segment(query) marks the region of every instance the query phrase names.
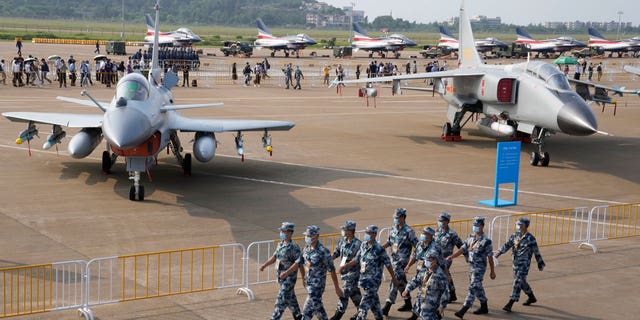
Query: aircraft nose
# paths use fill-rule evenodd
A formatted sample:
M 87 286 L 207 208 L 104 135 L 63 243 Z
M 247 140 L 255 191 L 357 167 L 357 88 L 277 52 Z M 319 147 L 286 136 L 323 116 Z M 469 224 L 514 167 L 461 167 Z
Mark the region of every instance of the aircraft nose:
M 146 140 L 151 136 L 151 125 L 147 116 L 140 111 L 136 109 L 128 107 L 122 107 L 114 110 L 110 110 L 105 114 L 103 126 L 103 130 L 105 137 L 109 143 L 120 149 L 125 149 L 137 146 Z
M 318 43 L 313 39 L 311 37 L 307 37 L 307 41 L 308 45 L 314 45 Z
M 578 136 L 585 136 L 593 134 L 597 132 L 597 122 L 595 116 L 589 107 L 579 96 L 575 95 L 572 99 L 566 101 L 560 110 L 557 117 L 558 125 L 562 132 L 566 134 Z
M 418 44 L 414 41 L 409 39 L 406 39 L 405 42 L 406 45 L 409 46 L 415 46 Z

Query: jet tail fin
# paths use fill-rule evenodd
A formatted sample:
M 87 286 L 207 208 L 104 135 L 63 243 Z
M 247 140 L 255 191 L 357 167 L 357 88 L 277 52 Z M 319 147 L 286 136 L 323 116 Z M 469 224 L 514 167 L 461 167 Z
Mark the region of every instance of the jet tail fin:
M 147 31 L 150 32 L 154 31 L 155 29 L 154 22 L 150 14 L 145 14 L 146 23 L 147 27 Z
M 258 32 L 258 36 L 260 39 L 260 36 L 266 36 L 270 37 L 274 36 L 270 33 L 270 31 L 261 19 L 262 18 L 258 18 L 256 22 L 257 24 Z
M 522 27 L 518 27 L 516 28 L 517 38 L 519 40 L 534 40 Z
M 155 12 L 154 35 L 152 55 L 151 64 L 151 69 L 149 73 L 148 79 L 151 84 L 158 85 L 161 83 L 161 70 L 159 66 L 159 61 L 158 52 L 160 48 L 159 43 L 159 11 L 160 9 L 159 0 L 157 0 L 156 4 L 154 7 Z
M 606 40 L 602 35 L 602 34 L 592 27 L 590 27 L 588 28 L 589 38 L 591 40 Z
M 466 9 L 466 0 L 462 0 L 460 11 L 459 35 L 460 37 L 459 43 L 458 62 L 460 68 L 469 67 L 475 67 L 481 65 L 482 61 L 475 45 L 474 35 L 473 34 L 470 21 Z
M 354 37 L 365 38 L 370 38 L 367 34 L 358 24 L 358 23 L 353 22 Z
M 449 31 L 449 29 L 444 26 L 440 25 L 442 26 L 439 26 L 440 37 L 442 38 L 446 38 L 455 39 L 454 35 Z

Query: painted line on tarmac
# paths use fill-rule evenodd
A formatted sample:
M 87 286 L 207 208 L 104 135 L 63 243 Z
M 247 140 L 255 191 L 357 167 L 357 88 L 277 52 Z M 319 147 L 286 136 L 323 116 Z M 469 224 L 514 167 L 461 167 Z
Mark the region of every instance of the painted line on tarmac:
M 243 180 L 306 188 L 360 195 L 419 202 L 461 207 L 474 209 L 513 213 L 520 213 L 520 212 L 483 207 L 458 204 L 429 200 L 386 195 L 346 190 L 342 189 L 321 187 L 315 186 L 274 181 L 234 176 L 212 174 L 204 172 L 199 172 L 208 175 L 214 175 Z M 362 175 L 421 182 L 443 184 L 453 186 L 493 190 L 494 187 L 431 179 L 410 177 L 355 170 L 306 165 L 289 162 L 276 161 L 260 159 L 248 158 L 245 155 L 245 160 L 308 168 L 322 170 Z M 566 199 L 611 204 L 624 204 L 621 202 L 613 201 L 547 193 L 532 192 L 519 189 L 518 192 L 526 194 Z M 0 148 L 19 150 L 26 151 L 27 149 L 22 147 L 0 144 Z M 56 152 L 36 149 L 31 149 L 31 153 L 41 153 L 55 155 L 59 155 Z M 238 156 L 220 154 L 216 154 L 217 157 L 221 157 L 239 159 Z M 101 160 L 101 158 L 93 157 L 86 157 L 86 159 Z M 500 191 L 514 191 L 511 189 L 501 188 Z M 63 155 L 69 157 L 69 155 L 63 153 Z

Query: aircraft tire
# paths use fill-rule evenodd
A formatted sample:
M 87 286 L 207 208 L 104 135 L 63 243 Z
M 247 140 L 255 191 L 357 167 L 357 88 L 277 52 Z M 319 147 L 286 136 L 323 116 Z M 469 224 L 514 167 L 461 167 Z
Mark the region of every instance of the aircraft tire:
M 133 185 L 130 187 L 129 198 L 131 201 L 135 201 L 136 199 L 135 185 L 134 187 Z
M 110 169 L 112 165 L 111 163 L 111 159 L 109 151 L 103 151 L 102 156 L 102 170 L 103 174 L 111 174 Z
M 451 123 L 448 122 L 444 124 L 443 129 L 442 135 L 445 136 L 451 136 L 452 134 L 452 130 Z
M 273 57 L 275 56 L 275 52 L 271 52 L 270 56 Z
M 183 165 L 182 165 L 185 177 L 186 176 L 191 176 L 192 172 L 192 157 L 190 153 L 186 153 L 184 158 L 183 161 Z
M 540 161 L 540 157 L 538 153 L 536 152 L 532 152 L 530 157 L 530 161 L 529 161 L 532 166 L 537 166 Z
M 546 167 L 548 167 L 550 160 L 550 156 L 548 152 L 544 152 L 543 157 L 540 161 L 541 166 Z

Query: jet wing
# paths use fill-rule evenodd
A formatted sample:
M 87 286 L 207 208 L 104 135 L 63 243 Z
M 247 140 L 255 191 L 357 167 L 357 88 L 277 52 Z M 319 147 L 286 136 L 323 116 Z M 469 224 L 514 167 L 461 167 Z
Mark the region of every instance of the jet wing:
M 109 102 L 98 102 L 99 106 L 94 103 L 94 102 L 90 100 L 73 98 L 60 96 L 57 96 L 56 99 L 59 100 L 63 101 L 91 107 L 98 107 L 103 110 L 104 110 L 109 106 Z
M 625 65 L 623 68 L 623 70 L 629 73 L 631 73 L 636 75 L 640 75 L 640 68 L 633 67 L 628 65 Z
M 631 90 L 624 87 L 613 86 L 613 87 L 606 86 L 586 81 L 577 80 L 570 78 L 568 80 L 576 86 L 576 92 L 586 100 L 589 100 L 582 95 L 585 94 L 586 89 L 588 93 L 588 88 L 591 87 L 595 88 L 596 92 L 596 96 L 600 92 L 607 92 L 611 91 L 615 95 L 623 96 L 624 93 L 631 94 L 640 95 L 640 90 L 636 89 Z
M 197 119 L 185 117 L 175 113 L 171 118 L 169 125 L 170 129 L 190 132 L 194 132 L 198 131 L 203 132 L 215 132 L 238 131 L 261 131 L 266 130 L 285 131 L 289 130 L 295 126 L 294 122 L 281 121 L 255 120 L 216 119 Z
M 60 113 L 23 112 L 7 112 L 2 114 L 3 116 L 14 122 L 28 122 L 32 121 L 36 123 L 58 125 L 73 128 L 97 128 L 101 127 L 104 118 L 102 114 L 82 114 Z
M 440 78 L 447 78 L 470 77 L 479 77 L 485 75 L 485 73 L 476 71 L 454 70 L 447 71 L 409 74 L 404 75 L 381 77 L 360 79 L 358 80 L 349 80 L 337 82 L 333 84 L 365 83 L 382 82 L 387 82 L 407 80 L 435 79 Z

